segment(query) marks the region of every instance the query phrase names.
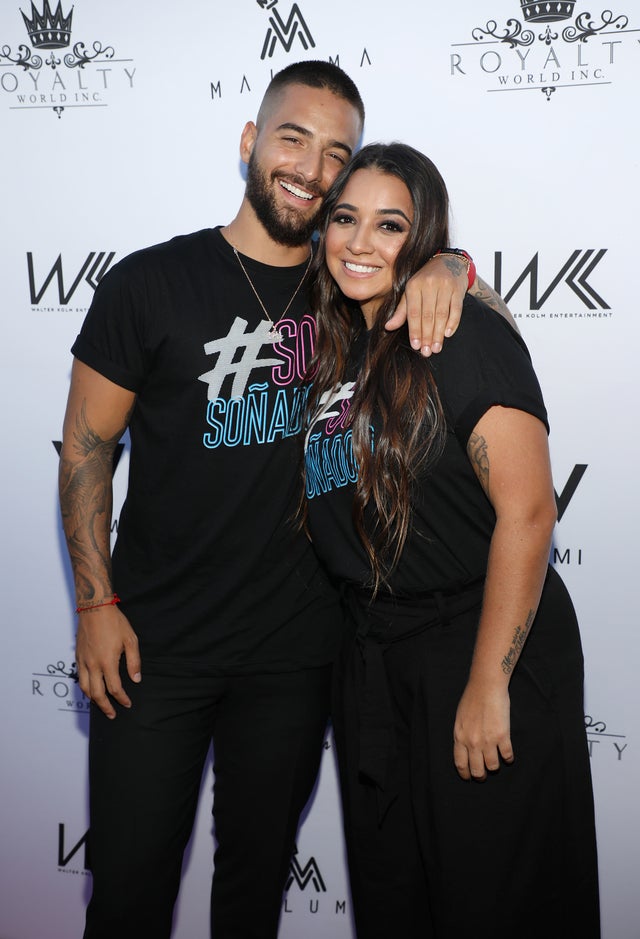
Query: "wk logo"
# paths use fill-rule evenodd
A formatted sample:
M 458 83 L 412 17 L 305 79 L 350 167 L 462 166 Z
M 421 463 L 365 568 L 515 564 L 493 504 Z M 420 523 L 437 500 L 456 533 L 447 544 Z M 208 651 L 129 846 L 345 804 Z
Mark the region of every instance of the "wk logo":
M 31 305 L 38 305 L 54 278 L 57 280 L 59 304 L 67 306 L 81 282 L 83 280 L 94 290 L 110 266 L 115 256 L 115 252 L 90 252 L 78 271 L 68 289 L 65 285 L 61 253 L 57 258 L 52 267 L 39 287 L 37 287 L 33 253 L 27 251 L 27 259 Z
M 581 480 L 587 468 L 588 464 L 576 464 L 569 477 L 560 495 L 554 490 L 557 507 L 557 518 L 558 522 L 561 520 L 572 499 Z
M 305 889 L 310 881 L 318 893 L 322 892 L 326 892 L 326 887 L 315 859 L 312 856 L 304 867 L 301 866 L 297 858 L 298 851 L 296 846 L 290 865 L 288 878 L 285 887 L 287 892 L 295 880 L 301 892 Z
M 117 443 L 113 454 L 112 473 L 114 475 L 124 450 L 124 443 Z M 61 456 L 62 441 L 53 440 L 52 442 L 59 457 Z
M 84 855 L 83 866 L 85 870 L 90 870 L 91 866 L 88 835 L 89 836 L 88 830 L 72 848 L 67 852 L 65 844 L 65 825 L 59 822 L 58 853 L 58 868 L 65 868 L 69 862 L 77 853 L 84 846 Z
M 290 51 L 294 41 L 298 37 L 304 50 L 315 47 L 315 43 L 297 3 L 293 4 L 286 23 L 275 8 L 279 0 L 257 0 L 259 6 L 264 9 L 274 11 L 269 18 L 269 26 L 262 49 L 261 56 L 262 61 L 267 57 L 272 58 L 277 42 L 281 43 L 286 52 Z
M 548 285 L 539 294 L 539 256 L 537 252 L 509 289 L 503 292 L 502 252 L 495 252 L 494 278 L 496 291 L 503 296 L 507 304 L 525 280 L 529 279 L 529 309 L 539 310 L 559 285 L 564 281 L 589 310 L 595 310 L 598 306 L 607 311 L 610 307 L 588 282 L 588 279 L 607 252 L 607 249 L 601 249 L 597 252 L 592 249 L 584 251 L 576 249 Z

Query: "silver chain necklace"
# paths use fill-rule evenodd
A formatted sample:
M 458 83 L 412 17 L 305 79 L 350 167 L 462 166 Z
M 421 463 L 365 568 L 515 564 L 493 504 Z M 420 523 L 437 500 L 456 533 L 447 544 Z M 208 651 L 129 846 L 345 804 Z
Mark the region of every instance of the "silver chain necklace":
M 269 332 L 272 342 L 278 342 L 282 341 L 283 337 L 268 312 L 240 257 L 238 250 L 234 245 L 231 245 L 236 258 L 261 308 L 266 319 L 271 325 Z M 286 307 L 278 319 L 283 319 L 289 310 L 307 275 L 310 267 L 314 252 L 310 252 L 308 262 L 301 279 L 295 289 Z

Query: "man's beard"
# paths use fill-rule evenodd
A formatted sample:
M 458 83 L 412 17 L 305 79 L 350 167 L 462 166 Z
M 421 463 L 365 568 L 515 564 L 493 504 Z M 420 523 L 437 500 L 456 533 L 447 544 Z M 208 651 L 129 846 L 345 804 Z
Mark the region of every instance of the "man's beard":
M 252 152 L 248 164 L 245 194 L 260 222 L 268 234 L 276 243 L 289 247 L 299 247 L 308 242 L 316 229 L 319 209 L 310 216 L 302 215 L 293 208 L 278 207 L 274 192 L 265 173 L 261 170 Z M 316 195 L 323 195 L 317 187 L 311 187 L 303 181 L 283 176 L 287 180 Z

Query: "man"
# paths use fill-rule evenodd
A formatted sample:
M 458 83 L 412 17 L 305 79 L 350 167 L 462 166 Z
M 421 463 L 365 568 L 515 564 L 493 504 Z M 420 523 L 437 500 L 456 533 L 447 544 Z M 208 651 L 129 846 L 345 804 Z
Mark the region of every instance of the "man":
M 91 699 L 90 770 L 93 895 L 87 911 L 86 939 L 169 938 L 184 848 L 191 833 L 205 756 L 213 738 L 215 769 L 214 817 L 217 845 L 212 893 L 212 929 L 217 939 L 276 937 L 282 894 L 298 822 L 316 776 L 327 715 L 330 664 L 341 621 L 334 596 L 304 536 L 291 525 L 299 491 L 297 439 L 304 396 L 302 380 L 313 342 L 313 321 L 305 302 L 311 236 L 323 194 L 358 144 L 365 114 L 356 85 L 335 65 L 306 62 L 285 68 L 267 89 L 256 123 L 248 122 L 241 135 L 241 157 L 248 166 L 246 191 L 238 214 L 228 226 L 188 235 L 128 257 L 103 278 L 77 341 L 59 471 L 62 515 L 75 577 L 79 620 L 76 655 L 81 688 Z M 452 256 L 434 260 L 412 287 L 438 321 L 433 342 L 428 322 L 425 341 L 420 338 L 411 299 L 413 345 L 440 347 L 451 302 L 459 310 L 466 285 L 466 263 Z M 131 437 L 130 480 L 111 566 L 109 544 L 113 450 L 127 426 Z

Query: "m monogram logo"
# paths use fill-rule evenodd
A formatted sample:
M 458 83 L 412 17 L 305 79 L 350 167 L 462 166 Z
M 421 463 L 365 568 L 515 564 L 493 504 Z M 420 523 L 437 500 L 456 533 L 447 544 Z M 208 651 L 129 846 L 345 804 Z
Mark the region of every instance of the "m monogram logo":
M 269 18 L 269 27 L 264 42 L 261 54 L 261 60 L 273 56 L 276 46 L 279 42 L 283 46 L 286 52 L 290 51 L 297 36 L 305 52 L 310 48 L 315 48 L 314 40 L 297 3 L 294 2 L 286 22 L 275 7 L 279 0 L 256 0 L 261 8 L 274 11 Z

